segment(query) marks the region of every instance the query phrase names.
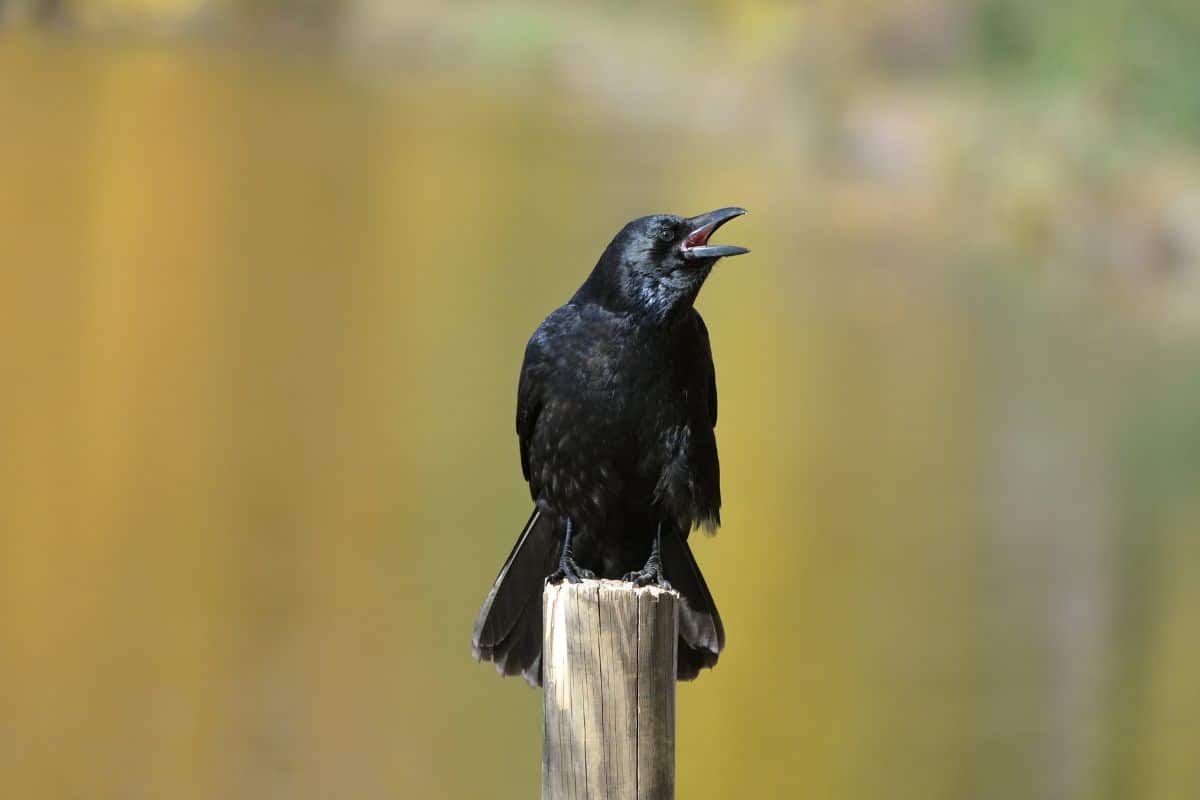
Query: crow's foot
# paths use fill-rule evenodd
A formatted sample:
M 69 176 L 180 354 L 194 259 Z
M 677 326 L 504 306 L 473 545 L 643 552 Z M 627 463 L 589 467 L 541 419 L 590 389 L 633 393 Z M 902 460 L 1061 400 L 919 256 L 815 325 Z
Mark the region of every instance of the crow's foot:
M 591 571 L 581 567 L 570 557 L 565 557 L 560 560 L 559 568 L 547 578 L 547 583 L 556 584 L 565 580 L 569 583 L 576 584 L 583 580 L 596 578 L 595 574 Z
M 628 573 L 623 576 L 622 580 L 633 584 L 638 587 L 653 585 L 665 590 L 671 590 L 672 587 L 663 574 L 661 563 L 656 560 L 650 560 L 641 570 Z

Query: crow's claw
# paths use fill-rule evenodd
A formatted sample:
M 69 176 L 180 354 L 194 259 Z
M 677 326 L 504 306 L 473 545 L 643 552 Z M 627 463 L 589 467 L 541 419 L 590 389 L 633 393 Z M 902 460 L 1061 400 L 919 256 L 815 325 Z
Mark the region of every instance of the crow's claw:
M 662 571 L 661 565 L 648 563 L 642 570 L 628 573 L 622 577 L 622 581 L 633 583 L 637 588 L 652 585 L 665 590 L 671 590 L 672 588 Z
M 596 577 L 594 573 L 576 564 L 573 558 L 565 557 L 560 562 L 558 569 L 546 578 L 548 584 L 556 584 L 565 580 L 569 583 L 576 584 Z

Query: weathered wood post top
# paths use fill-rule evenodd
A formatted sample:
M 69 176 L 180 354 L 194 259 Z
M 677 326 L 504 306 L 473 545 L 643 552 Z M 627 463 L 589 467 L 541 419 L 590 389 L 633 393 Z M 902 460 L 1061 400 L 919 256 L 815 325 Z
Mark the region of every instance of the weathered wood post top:
M 565 582 L 545 587 L 543 597 L 543 701 L 544 707 L 543 800 L 671 800 L 674 796 L 675 698 L 679 595 L 657 587 L 635 587 L 627 582 L 589 580 L 574 584 Z

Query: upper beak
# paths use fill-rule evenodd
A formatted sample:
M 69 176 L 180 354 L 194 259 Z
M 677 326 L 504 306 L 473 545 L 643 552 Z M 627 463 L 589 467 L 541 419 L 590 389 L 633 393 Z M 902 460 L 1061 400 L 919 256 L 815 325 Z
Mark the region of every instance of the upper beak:
M 731 219 L 748 213 L 745 209 L 738 207 L 727 207 L 691 218 L 688 222 L 690 232 L 685 238 L 680 248 L 684 258 L 692 259 L 709 258 L 713 259 L 747 253 L 748 249 L 743 247 L 730 245 L 709 245 L 708 241 L 713 232 Z

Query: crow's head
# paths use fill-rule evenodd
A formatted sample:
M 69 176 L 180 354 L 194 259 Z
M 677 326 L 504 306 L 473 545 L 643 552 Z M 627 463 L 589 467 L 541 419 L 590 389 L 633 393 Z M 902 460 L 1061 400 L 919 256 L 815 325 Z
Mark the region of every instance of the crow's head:
M 727 207 L 689 218 L 662 214 L 643 217 L 630 222 L 614 237 L 576 298 L 592 301 L 613 309 L 638 314 L 650 320 L 667 321 L 678 311 L 691 305 L 713 266 L 720 258 L 749 252 L 746 248 L 729 245 L 709 245 L 709 237 L 724 223 L 747 212 L 743 208 Z

